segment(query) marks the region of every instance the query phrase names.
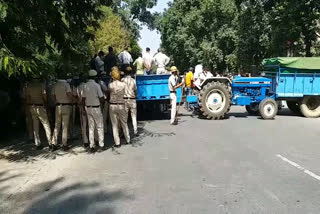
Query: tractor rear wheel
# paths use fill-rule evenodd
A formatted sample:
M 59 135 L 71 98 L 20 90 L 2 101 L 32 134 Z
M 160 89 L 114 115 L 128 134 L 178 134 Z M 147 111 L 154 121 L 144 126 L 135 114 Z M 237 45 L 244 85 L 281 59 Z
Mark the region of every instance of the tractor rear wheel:
M 224 119 L 229 111 L 230 111 L 231 103 L 231 95 L 229 89 L 228 91 L 228 86 L 220 82 L 211 82 L 206 85 L 203 88 L 200 92 L 198 97 L 199 99 L 199 105 L 201 114 L 208 119 L 213 119 L 215 120 Z
M 263 119 L 268 120 L 274 119 L 278 112 L 278 105 L 276 101 L 274 99 L 270 98 L 265 98 L 259 105 L 259 110 L 260 114 Z
M 302 115 L 308 118 L 316 118 L 320 117 L 320 97 L 318 96 L 305 96 L 302 101 L 300 107 L 300 108 Z
M 301 115 L 300 106 L 299 107 L 299 102 L 295 101 L 286 101 L 288 108 L 294 113 L 298 115 Z
M 259 104 L 254 103 L 254 104 L 249 105 L 245 106 L 246 109 L 250 116 L 251 115 L 258 115 L 259 113 Z

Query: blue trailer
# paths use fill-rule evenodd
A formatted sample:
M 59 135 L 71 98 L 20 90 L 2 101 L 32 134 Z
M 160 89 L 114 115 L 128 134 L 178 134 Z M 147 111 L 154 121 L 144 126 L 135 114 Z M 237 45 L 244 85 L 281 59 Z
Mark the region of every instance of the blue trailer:
M 306 58 L 276 58 L 274 59 L 268 59 L 263 61 L 265 77 L 236 77 L 232 82 L 230 79 L 222 77 L 213 77 L 205 79 L 198 85 L 194 89 L 195 96 L 187 96 L 184 101 L 198 104 L 200 112 L 203 116 L 209 119 L 222 119 L 226 117 L 230 109 L 231 105 L 238 105 L 245 106 L 249 114 L 260 114 L 263 119 L 273 119 L 276 115 L 278 111 L 278 102 L 283 100 L 287 101 L 288 106 L 292 111 L 301 113 L 307 117 L 320 117 L 320 62 L 319 58 L 314 58 L 310 61 L 309 57 L 306 63 Z M 139 103 L 146 103 L 150 102 L 158 104 L 169 104 L 170 94 L 168 87 L 168 83 L 169 75 L 152 75 L 150 76 L 137 76 L 138 97 L 137 98 Z M 177 96 L 179 102 L 181 97 L 181 90 L 178 90 Z M 313 65 L 312 70 L 308 63 Z M 315 69 L 319 64 L 319 70 Z M 314 67 L 315 62 L 319 63 Z M 303 67 L 298 67 L 301 63 Z M 294 65 L 295 68 L 289 67 Z

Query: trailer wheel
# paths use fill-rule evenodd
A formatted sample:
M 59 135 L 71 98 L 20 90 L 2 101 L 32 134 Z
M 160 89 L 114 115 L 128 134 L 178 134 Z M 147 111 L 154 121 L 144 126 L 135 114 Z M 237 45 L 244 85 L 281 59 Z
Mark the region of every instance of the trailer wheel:
M 259 111 L 262 118 L 268 120 L 274 119 L 274 118 L 277 114 L 278 110 L 278 106 L 276 101 L 274 99 L 270 98 L 265 98 L 259 105 Z
M 297 101 L 286 101 L 288 108 L 294 113 L 298 115 L 301 115 L 301 112 L 299 104 Z
M 300 108 L 302 115 L 308 118 L 316 118 L 320 117 L 320 97 L 316 96 L 305 96 L 302 101 L 300 107 Z
M 204 86 L 204 88 L 200 91 L 199 96 L 199 104 L 200 110 L 203 116 L 209 119 L 216 119 L 214 120 L 224 119 L 229 111 L 230 111 L 231 103 L 231 97 L 230 92 L 225 84 L 224 84 L 220 82 L 211 82 Z
M 249 105 L 245 106 L 246 109 L 250 116 L 251 115 L 258 115 L 259 113 L 259 104 L 254 103 L 254 104 Z

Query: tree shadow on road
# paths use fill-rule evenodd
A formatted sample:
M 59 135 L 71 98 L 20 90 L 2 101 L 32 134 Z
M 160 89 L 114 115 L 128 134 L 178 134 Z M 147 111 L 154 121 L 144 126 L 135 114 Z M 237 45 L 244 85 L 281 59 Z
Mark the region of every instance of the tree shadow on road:
M 0 193 L 2 200 L 0 207 L 4 212 L 2 213 L 44 213 L 48 214 L 55 213 L 106 213 L 111 214 L 116 213 L 114 203 L 124 200 L 134 200 L 134 197 L 120 190 L 116 190 L 108 192 L 104 191 L 98 183 L 80 183 L 65 184 L 67 180 L 61 177 L 52 181 L 44 182 L 35 185 L 29 189 L 11 194 L 7 194 L 3 189 Z
M 87 152 L 83 147 L 79 126 L 75 130 L 75 134 L 73 139 L 68 141 L 68 144 L 70 148 L 68 151 L 63 151 L 59 148 L 56 152 L 51 152 L 48 146 L 46 138 L 42 132 L 41 138 L 44 148 L 41 150 L 36 150 L 35 146 L 33 141 L 27 141 L 23 134 L 19 134 L 16 136 L 12 136 L 11 139 L 8 139 L 4 142 L 0 142 L 0 159 L 4 159 L 13 162 L 25 162 L 30 163 L 38 161 L 43 159 L 47 159 L 52 160 L 62 156 L 72 156 L 81 154 Z M 105 145 L 108 150 L 113 144 L 113 138 L 110 133 L 105 136 Z M 59 146 L 62 144 L 59 142 Z
M 151 121 L 140 121 L 138 124 L 138 131 L 139 135 L 133 138 L 132 141 L 132 146 L 137 147 L 137 146 L 141 146 L 145 143 L 145 138 L 149 137 L 150 138 L 158 138 L 168 136 L 173 136 L 176 134 L 173 132 L 154 132 L 147 129 L 146 126 L 147 124 L 153 122 Z M 156 139 L 152 139 L 151 143 L 157 143 L 158 141 Z

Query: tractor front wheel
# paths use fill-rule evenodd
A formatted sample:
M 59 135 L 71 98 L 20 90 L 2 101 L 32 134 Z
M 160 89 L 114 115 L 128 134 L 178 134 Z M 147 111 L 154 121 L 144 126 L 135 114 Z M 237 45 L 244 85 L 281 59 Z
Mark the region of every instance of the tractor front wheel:
M 268 120 L 274 119 L 278 112 L 278 107 L 277 103 L 274 99 L 270 98 L 265 98 L 259 105 L 259 110 L 260 114 L 263 119 Z
M 216 119 L 214 120 L 224 119 L 229 111 L 230 111 L 231 103 L 231 95 L 229 89 L 228 91 L 228 86 L 220 82 L 211 82 L 206 85 L 203 88 L 200 92 L 198 98 L 199 96 L 199 105 L 201 114 L 205 117 L 209 119 Z

